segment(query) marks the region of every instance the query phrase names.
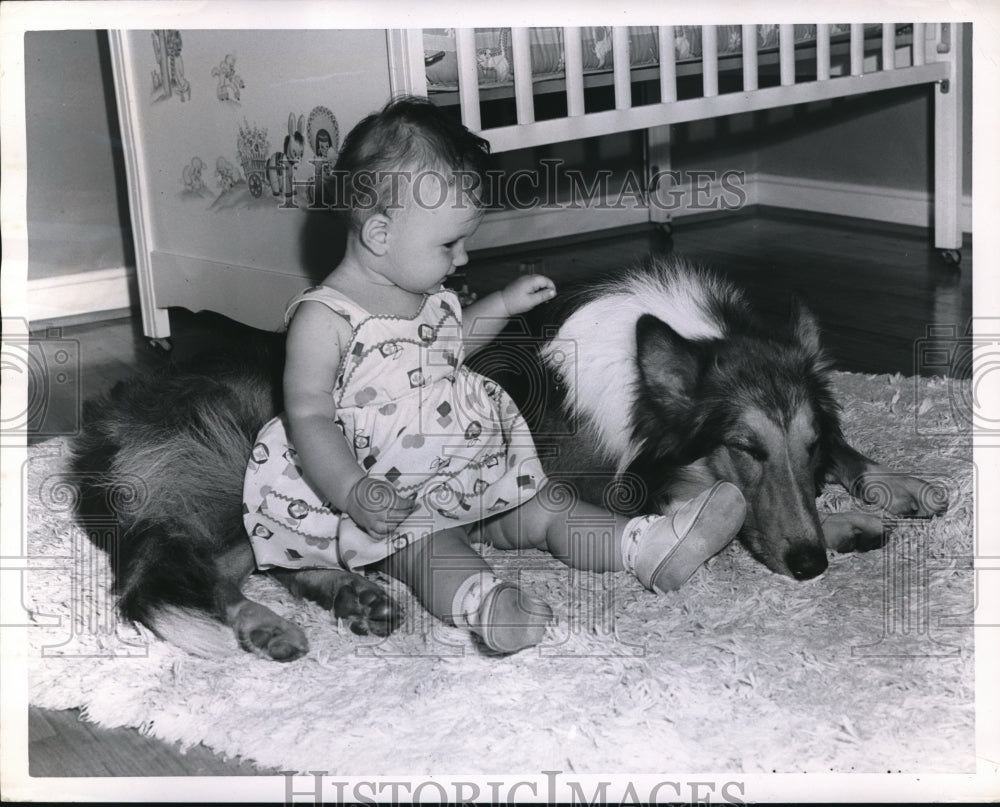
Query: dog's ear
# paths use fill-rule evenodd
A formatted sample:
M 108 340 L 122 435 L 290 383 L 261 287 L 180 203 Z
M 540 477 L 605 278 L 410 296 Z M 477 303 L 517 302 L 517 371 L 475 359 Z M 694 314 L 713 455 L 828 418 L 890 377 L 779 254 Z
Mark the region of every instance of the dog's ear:
M 654 401 L 661 405 L 683 405 L 685 409 L 698 378 L 700 365 L 699 356 L 693 345 L 662 320 L 650 314 L 642 314 L 636 324 L 637 362 L 641 386 L 652 395 Z
M 802 299 L 794 295 L 791 302 L 791 316 L 790 323 L 793 336 L 809 353 L 815 355 L 821 353 L 820 334 L 820 329 L 817 319 L 806 306 Z

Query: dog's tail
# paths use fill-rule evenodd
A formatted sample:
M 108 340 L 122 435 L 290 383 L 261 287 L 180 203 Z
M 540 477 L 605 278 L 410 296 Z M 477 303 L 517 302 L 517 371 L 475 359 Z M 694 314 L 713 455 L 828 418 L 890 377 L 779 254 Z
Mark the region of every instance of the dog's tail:
M 74 446 L 73 468 L 79 486 L 78 517 L 93 539 L 107 551 L 114 574 L 119 611 L 125 619 L 143 624 L 162 637 L 200 655 L 228 654 L 236 645 L 231 631 L 225 624 L 225 606 L 238 582 L 223 559 L 249 546 L 242 524 L 242 480 L 257 430 L 278 411 L 275 383 L 254 364 L 194 372 L 173 370 L 119 384 L 109 395 L 85 405 L 82 431 Z
M 118 596 L 118 611 L 124 619 L 145 625 L 159 637 L 199 656 L 216 657 L 231 655 L 236 649 L 233 631 L 221 621 L 221 603 L 217 602 L 221 579 L 208 542 L 173 530 L 180 525 L 145 520 L 132 524 L 115 546 L 107 547 L 115 573 L 115 589 Z
M 217 620 L 210 618 L 203 611 L 168 605 L 156 608 L 148 615 L 145 623 L 157 636 L 191 654 L 202 658 L 219 659 L 231 657 L 241 652 L 233 631 Z

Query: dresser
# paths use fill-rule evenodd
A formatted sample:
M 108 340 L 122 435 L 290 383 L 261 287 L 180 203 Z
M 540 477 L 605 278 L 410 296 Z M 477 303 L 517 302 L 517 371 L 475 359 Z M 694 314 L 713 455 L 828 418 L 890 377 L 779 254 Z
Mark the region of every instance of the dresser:
M 382 106 L 392 94 L 386 29 L 367 30 L 135 30 L 110 32 L 112 60 L 129 190 L 144 333 L 156 343 L 169 347 L 169 307 L 215 311 L 255 327 L 271 330 L 281 327 L 285 301 L 305 286 L 324 277 L 338 261 L 336 223 L 315 193 L 316 178 L 332 165 L 342 138 L 361 118 Z

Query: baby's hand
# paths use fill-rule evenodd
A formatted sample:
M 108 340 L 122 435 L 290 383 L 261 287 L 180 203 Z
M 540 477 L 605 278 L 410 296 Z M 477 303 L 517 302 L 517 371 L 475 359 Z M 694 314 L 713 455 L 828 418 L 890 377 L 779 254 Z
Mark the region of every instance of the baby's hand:
M 510 317 L 530 310 L 541 303 L 552 299 L 556 293 L 555 285 L 551 279 L 542 275 L 534 274 L 518 277 L 501 291 L 502 299 Z
M 385 539 L 416 507 L 416 500 L 401 497 L 392 485 L 385 481 L 366 476 L 356 482 L 349 495 L 346 510 L 355 523 L 377 540 Z

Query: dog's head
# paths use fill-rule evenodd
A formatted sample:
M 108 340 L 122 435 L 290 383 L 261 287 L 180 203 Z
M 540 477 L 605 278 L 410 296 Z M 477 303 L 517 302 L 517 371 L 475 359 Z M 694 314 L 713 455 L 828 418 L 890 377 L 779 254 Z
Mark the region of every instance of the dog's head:
M 825 571 L 827 560 L 815 499 L 829 462 L 829 446 L 839 431 L 837 408 L 830 391 L 815 318 L 803 307 L 796 305 L 789 330 L 773 334 L 752 326 L 717 339 L 688 340 L 654 315 L 641 315 L 636 324 L 638 383 L 632 436 L 638 452 L 630 468 L 648 483 L 657 504 L 690 497 L 718 479 L 737 484 L 747 501 L 748 513 L 739 537 L 751 552 L 772 571 L 804 581 Z

